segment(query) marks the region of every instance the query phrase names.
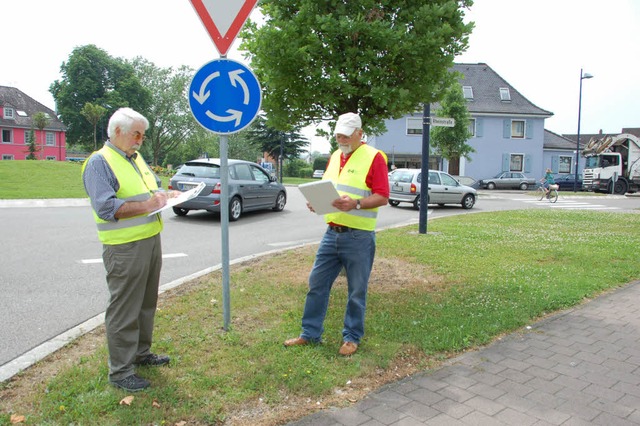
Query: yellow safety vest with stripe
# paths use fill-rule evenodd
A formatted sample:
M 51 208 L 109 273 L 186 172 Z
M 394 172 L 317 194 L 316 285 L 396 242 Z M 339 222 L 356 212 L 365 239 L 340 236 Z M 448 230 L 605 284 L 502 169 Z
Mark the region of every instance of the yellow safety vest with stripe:
M 114 173 L 119 183 L 119 188 L 116 194 L 116 198 L 128 201 L 146 201 L 151 197 L 152 191 L 158 189 L 155 177 L 139 153 L 134 160 L 140 175 L 123 156 L 108 146 L 105 146 L 94 154 L 98 153 L 103 156 Z M 93 211 L 94 218 L 97 224 L 99 238 L 102 243 L 108 245 L 122 244 L 151 237 L 159 233 L 163 227 L 162 220 L 159 213 L 148 217 L 146 213 L 140 215 L 115 221 L 106 221 L 102 219 Z M 86 166 L 88 159 L 83 166 L 83 173 Z
M 333 153 L 323 179 L 333 181 L 340 195 L 347 195 L 353 199 L 361 199 L 372 195 L 371 189 L 366 184 L 366 178 L 375 157 L 380 151 L 363 143 L 350 156 L 340 173 L 340 149 Z M 369 209 L 353 209 L 347 212 L 328 213 L 324 217 L 326 223 L 332 223 L 358 229 L 371 231 L 375 230 L 378 213 L 378 207 Z

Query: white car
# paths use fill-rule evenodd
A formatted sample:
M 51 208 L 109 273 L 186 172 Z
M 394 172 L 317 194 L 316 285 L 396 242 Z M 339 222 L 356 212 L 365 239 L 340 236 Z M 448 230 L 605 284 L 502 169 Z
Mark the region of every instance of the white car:
M 428 191 L 429 204 L 436 204 L 443 206 L 446 204 L 459 204 L 465 209 L 470 209 L 474 206 L 477 196 L 477 192 L 474 188 L 461 184 L 446 172 L 434 170 L 429 170 Z M 397 169 L 389 178 L 390 193 L 389 202 L 390 206 L 397 206 L 402 202 L 411 203 L 415 209 L 419 209 L 420 205 L 421 175 L 421 169 Z
M 315 178 L 322 178 L 324 174 L 324 170 L 314 170 L 312 177 Z

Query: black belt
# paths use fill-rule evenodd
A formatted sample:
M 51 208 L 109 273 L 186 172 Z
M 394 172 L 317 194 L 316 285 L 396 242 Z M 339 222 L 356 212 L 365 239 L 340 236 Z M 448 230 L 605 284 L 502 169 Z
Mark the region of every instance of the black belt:
M 346 227 L 348 226 L 343 226 L 329 225 L 329 228 L 334 231 L 338 233 L 342 233 L 351 231 L 355 228 Z

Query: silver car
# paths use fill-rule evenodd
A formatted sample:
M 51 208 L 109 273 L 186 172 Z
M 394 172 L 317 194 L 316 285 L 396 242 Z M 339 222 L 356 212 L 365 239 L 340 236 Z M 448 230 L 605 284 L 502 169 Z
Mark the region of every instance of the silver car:
M 497 189 L 513 189 L 517 188 L 522 190 L 526 190 L 529 188 L 534 188 L 538 185 L 534 178 L 530 178 L 520 172 L 502 172 L 491 178 L 479 180 L 479 186 L 490 190 Z
M 287 196 L 285 187 L 265 169 L 254 163 L 248 161 L 228 159 L 229 177 L 229 221 L 237 221 L 242 213 L 255 210 L 270 209 L 277 211 L 282 211 L 286 205 Z M 191 210 L 205 210 L 216 213 L 220 212 L 221 183 L 220 176 L 220 159 L 205 158 L 193 160 L 185 163 L 169 181 L 169 189 L 181 191 L 186 191 L 203 182 L 207 185 L 197 197 L 173 207 L 174 213 L 179 216 L 184 216 Z
M 477 191 L 473 188 L 461 184 L 450 175 L 443 171 L 429 170 L 428 194 L 429 200 L 429 204 L 437 204 L 441 206 L 448 204 L 459 204 L 465 209 L 470 209 L 474 206 L 477 196 Z M 421 175 L 421 169 L 397 169 L 389 178 L 390 191 L 389 204 L 393 206 L 398 206 L 400 202 L 412 203 L 415 209 L 419 209 L 420 205 Z

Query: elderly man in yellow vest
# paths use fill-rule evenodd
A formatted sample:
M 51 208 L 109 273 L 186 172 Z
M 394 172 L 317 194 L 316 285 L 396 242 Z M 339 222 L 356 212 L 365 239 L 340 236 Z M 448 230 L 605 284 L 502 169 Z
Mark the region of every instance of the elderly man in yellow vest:
M 335 134 L 339 149 L 332 154 L 323 178 L 332 180 L 341 197 L 332 203 L 338 212 L 326 214 L 325 218 L 328 228 L 319 246 L 309 280 L 309 286 L 302 321 L 302 332 L 299 337 L 286 340 L 284 345 L 288 347 L 320 342 L 324 329 L 323 325 L 327 310 L 331 287 L 343 267 L 346 271 L 348 286 L 348 297 L 342 333 L 342 345 L 339 350 L 339 355 L 350 356 L 356 352 L 363 336 L 368 282 L 375 254 L 375 229 L 379 207 L 387 204 L 389 192 L 387 163 L 383 153 L 362 142 L 362 124 L 360 116 L 354 113 L 347 113 L 340 116 L 336 125 Z
M 162 260 L 160 233 L 163 227 L 160 214 L 148 215 L 166 204 L 169 194 L 158 190 L 159 182 L 138 151 L 144 140 L 149 123 L 145 117 L 130 108 L 120 108 L 111 116 L 108 127 L 109 139 L 101 149 L 93 153 L 83 166 L 83 183 L 90 200 L 98 230 L 98 236 L 103 245 L 103 258 L 110 298 L 105 317 L 109 357 L 109 382 L 115 386 L 133 392 L 148 388 L 150 384 L 147 380 L 134 373 L 134 366 L 156 366 L 168 364 L 171 359 L 167 356 L 150 353 Z

